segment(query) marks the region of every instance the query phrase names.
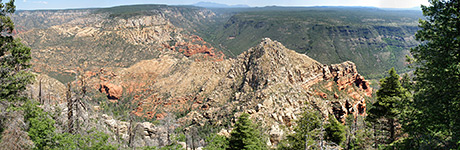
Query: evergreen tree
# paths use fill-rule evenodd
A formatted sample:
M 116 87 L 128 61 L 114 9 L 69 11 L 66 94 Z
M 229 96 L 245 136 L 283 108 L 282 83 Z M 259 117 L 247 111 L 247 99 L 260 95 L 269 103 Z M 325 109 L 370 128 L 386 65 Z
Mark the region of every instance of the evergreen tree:
M 371 128 L 367 128 L 368 123 L 364 120 L 365 118 L 364 116 L 360 116 L 348 115 L 346 118 L 345 123 L 346 141 L 342 144 L 344 149 L 349 150 L 356 150 L 371 149 L 372 147 L 372 143 L 374 142 L 372 139 L 372 135 Z
M 3 149 L 18 149 L 27 148 L 31 145 L 24 129 L 24 121 L 21 115 L 22 113 L 9 108 L 8 107 L 12 104 L 20 104 L 27 99 L 22 94 L 26 87 L 33 79 L 33 75 L 28 70 L 30 66 L 29 62 L 31 58 L 30 48 L 27 47 L 20 43 L 20 41 L 13 38 L 12 32 L 14 29 L 14 25 L 9 15 L 15 12 L 14 0 L 11 0 L 5 4 L 0 1 L 0 109 L 2 109 L 2 113 L 0 113 L 0 133 L 2 140 L 1 144 Z
M 224 136 L 219 135 L 215 134 L 213 134 L 207 138 L 206 141 L 208 144 L 202 149 L 207 150 L 224 150 L 228 148 L 229 147 L 229 143 L 228 139 Z
M 11 101 L 24 100 L 24 98 L 19 95 L 25 88 L 27 84 L 31 83 L 33 76 L 28 70 L 30 66 L 29 62 L 31 58 L 30 53 L 30 48 L 25 46 L 18 40 L 14 40 L 12 34 L 13 29 L 14 31 L 14 25 L 8 14 L 11 14 L 15 12 L 14 0 L 9 1 L 11 2 L 5 3 L 0 3 L 0 67 L 0 101 Z
M 369 111 L 369 117 L 368 115 L 369 120 L 375 124 L 379 123 L 379 120 L 382 119 L 386 121 L 385 123 L 386 127 L 382 128 L 390 133 L 389 138 L 385 143 L 387 144 L 391 143 L 395 140 L 396 126 L 398 115 L 400 111 L 402 100 L 406 99 L 408 96 L 407 90 L 402 87 L 399 80 L 399 76 L 396 72 L 394 68 L 389 69 L 389 76 L 380 80 L 381 88 L 377 92 L 377 101 L 373 105 L 373 106 Z
M 229 142 L 229 149 L 232 150 L 260 150 L 267 149 L 263 139 L 262 139 L 261 135 L 252 122 L 249 118 L 249 114 L 245 113 L 243 113 L 239 118 L 237 122 L 236 121 L 236 126 L 231 133 L 231 136 Z
M 302 113 L 302 117 L 298 120 L 296 121 L 297 125 L 294 129 L 295 133 L 291 135 L 288 135 L 285 140 L 281 141 L 279 145 L 278 146 L 279 149 L 286 150 L 294 150 L 313 149 L 315 148 L 320 149 L 319 146 L 316 141 L 321 139 L 320 134 L 321 136 L 321 128 L 322 124 L 321 115 L 316 111 L 306 110 Z
M 343 125 L 337 121 L 335 117 L 332 114 L 331 117 L 329 119 L 329 123 L 326 127 L 326 132 L 327 140 L 336 143 L 337 145 L 341 145 L 342 142 L 345 141 L 346 137 L 345 136 L 345 129 L 344 125 Z
M 414 81 L 416 82 L 414 99 L 410 106 L 414 109 L 414 113 L 408 116 L 408 124 L 403 127 L 410 135 L 411 143 L 410 147 L 430 149 L 455 149 L 459 147 L 460 135 L 460 33 L 460 4 L 459 0 L 430 0 L 430 7 L 422 6 L 422 10 L 426 20 L 419 20 L 421 30 L 416 33 L 416 37 L 422 44 L 415 48 L 411 49 L 416 68 Z
M 402 77 L 401 81 L 400 81 L 403 88 L 404 88 L 409 91 L 413 91 L 412 90 L 414 86 L 414 83 L 407 73 L 405 73 Z

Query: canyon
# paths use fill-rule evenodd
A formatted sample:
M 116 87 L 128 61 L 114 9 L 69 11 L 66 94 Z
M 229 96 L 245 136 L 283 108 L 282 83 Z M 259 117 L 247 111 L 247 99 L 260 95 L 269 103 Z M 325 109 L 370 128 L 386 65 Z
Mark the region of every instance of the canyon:
M 205 134 L 215 133 L 228 136 L 241 113 L 250 113 L 250 118 L 256 122 L 261 130 L 268 134 L 268 145 L 275 147 L 286 135 L 291 134 L 303 110 L 317 110 L 325 121 L 332 116 L 344 124 L 347 116 L 360 117 L 366 116 L 367 104 L 373 101 L 374 85 L 365 79 L 366 75 L 360 74 L 362 66 L 381 66 L 364 62 L 354 63 L 355 58 L 335 57 L 348 55 L 363 56 L 379 59 L 385 54 L 385 60 L 390 60 L 390 56 L 398 55 L 396 63 L 400 63 L 399 54 L 407 54 L 407 48 L 417 44 L 409 34 L 416 30 L 409 19 L 407 26 L 394 28 L 386 27 L 378 30 L 349 27 L 329 27 L 325 25 L 314 25 L 318 32 L 329 31 L 339 34 L 339 38 L 329 41 L 337 45 L 355 44 L 355 48 L 351 53 L 348 46 L 331 49 L 320 41 L 323 34 L 310 34 L 302 40 L 313 43 L 308 51 L 300 51 L 296 40 L 278 39 L 291 31 L 290 25 L 286 25 L 286 30 L 276 29 L 284 35 L 278 37 L 262 34 L 257 34 L 243 42 L 244 37 L 254 33 L 248 29 L 267 29 L 270 23 L 249 21 L 253 16 L 243 13 L 231 17 L 227 14 L 210 9 L 189 6 L 137 5 L 108 8 L 47 11 L 19 11 L 11 17 L 18 23 L 14 35 L 32 48 L 32 70 L 38 74 L 34 83 L 29 87 L 27 93 L 36 99 L 44 99 L 51 109 L 66 111 L 65 99 L 67 84 L 75 90 L 88 88 L 88 106 L 81 120 L 97 120 L 85 122 L 86 126 L 100 129 L 115 139 L 129 141 L 134 128 L 134 147 L 153 146 L 166 146 L 171 144 L 171 136 L 176 129 L 188 133 L 198 129 Z M 406 42 L 394 51 L 370 50 L 375 46 L 397 46 L 401 42 Z M 405 33 L 397 37 L 383 31 L 394 29 Z M 205 146 L 204 135 L 200 135 L 197 140 L 199 146 Z M 208 32 L 223 28 L 226 28 L 211 38 Z M 57 118 L 58 122 L 66 123 L 66 118 Z M 371 33 L 372 37 L 363 36 L 362 32 Z M 392 44 L 388 44 L 393 39 L 401 39 Z M 182 143 L 189 148 L 191 143 Z M 223 38 L 227 41 L 217 44 Z M 367 48 L 369 42 L 375 44 Z M 343 47 L 344 51 L 334 51 Z M 373 52 L 364 53 L 362 49 Z M 72 95 L 79 95 L 74 90 Z M 215 25 L 224 22 L 221 26 Z

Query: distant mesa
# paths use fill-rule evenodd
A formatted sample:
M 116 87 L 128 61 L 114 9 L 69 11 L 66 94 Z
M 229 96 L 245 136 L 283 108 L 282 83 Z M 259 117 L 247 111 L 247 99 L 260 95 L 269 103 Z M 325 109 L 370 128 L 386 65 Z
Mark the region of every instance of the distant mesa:
M 191 5 L 195 6 L 209 8 L 246 8 L 250 7 L 250 6 L 242 4 L 234 5 L 229 5 L 217 3 L 211 2 L 199 2 Z

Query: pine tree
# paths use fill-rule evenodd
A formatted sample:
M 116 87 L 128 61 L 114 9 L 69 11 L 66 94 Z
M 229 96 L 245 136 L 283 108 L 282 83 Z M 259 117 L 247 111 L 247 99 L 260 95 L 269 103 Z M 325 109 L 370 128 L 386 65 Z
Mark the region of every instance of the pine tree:
M 385 143 L 387 144 L 391 143 L 395 140 L 396 126 L 398 115 L 399 114 L 402 100 L 405 100 L 408 96 L 407 90 L 402 87 L 399 80 L 399 76 L 396 72 L 394 68 L 389 69 L 389 76 L 380 80 L 381 88 L 377 92 L 377 101 L 373 105 L 373 107 L 369 110 L 369 114 L 368 119 L 375 124 L 379 124 L 379 118 L 387 121 L 383 123 L 387 126 L 382 129 L 388 131 L 390 135 L 388 139 Z
M 460 142 L 460 63 L 460 4 L 459 0 L 430 0 L 430 7 L 422 6 L 422 10 L 426 20 L 419 20 L 421 30 L 416 33 L 416 39 L 422 42 L 418 47 L 411 49 L 415 64 L 416 69 L 415 74 L 415 90 L 414 101 L 410 106 L 415 109 L 413 114 L 408 116 L 408 124 L 403 127 L 409 134 L 412 141 L 411 147 L 430 149 L 458 149 Z
M 315 148 L 320 149 L 317 141 L 321 139 L 320 135 L 322 135 L 321 132 L 321 128 L 322 124 L 321 115 L 316 111 L 306 110 L 302 113 L 302 117 L 298 120 L 296 121 L 297 125 L 294 129 L 295 133 L 287 136 L 285 140 L 281 141 L 279 145 L 278 146 L 279 149 L 286 150 L 296 150 L 313 149 Z
M 14 29 L 14 25 L 9 15 L 15 12 L 14 0 L 11 0 L 5 4 L 0 1 L 0 108 L 4 108 L 8 107 L 12 104 L 19 104 L 27 100 L 21 93 L 26 89 L 26 85 L 30 83 L 33 79 L 33 75 L 28 70 L 30 66 L 29 62 L 31 58 L 30 48 L 23 45 L 18 39 L 14 40 L 12 33 Z M 0 114 L 0 132 L 3 132 L 1 138 L 0 149 L 25 149 L 32 145 L 24 129 L 24 121 L 20 115 L 17 115 L 23 113 L 13 110 L 11 111 L 3 111 Z
M 0 45 L 0 101 L 11 101 L 24 100 L 24 98 L 18 95 L 25 89 L 27 84 L 31 83 L 33 76 L 28 70 L 30 66 L 29 62 L 31 58 L 30 54 L 30 48 L 27 47 L 20 43 L 20 40 L 14 40 L 12 34 L 13 29 L 14 31 L 14 25 L 12 21 L 8 15 L 15 12 L 14 0 L 4 4 L 0 3 Z
M 202 149 L 207 150 L 224 150 L 228 148 L 229 147 L 229 143 L 228 138 L 225 137 L 225 136 L 214 134 L 210 135 L 212 136 L 207 137 L 206 141 L 208 144 Z
M 249 114 L 245 113 L 243 113 L 238 119 L 237 123 L 236 121 L 236 126 L 231 133 L 231 136 L 229 142 L 229 149 L 232 150 L 262 150 L 267 149 L 266 145 L 261 137 L 261 135 L 252 122 L 249 118 Z
M 345 129 L 344 125 L 343 125 L 337 121 L 335 117 L 332 114 L 331 117 L 329 119 L 329 123 L 326 127 L 326 135 L 328 140 L 333 142 L 337 144 L 337 145 L 341 145 L 342 142 L 345 141 L 346 137 L 345 136 Z

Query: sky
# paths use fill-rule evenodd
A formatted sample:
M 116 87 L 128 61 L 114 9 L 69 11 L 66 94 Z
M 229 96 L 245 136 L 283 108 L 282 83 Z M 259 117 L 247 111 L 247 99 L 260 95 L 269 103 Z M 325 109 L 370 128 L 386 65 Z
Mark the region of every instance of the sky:
M 421 5 L 429 5 L 428 0 L 16 0 L 15 4 L 18 10 L 50 9 L 86 8 L 109 7 L 122 5 L 143 4 L 158 4 L 181 5 L 188 5 L 197 3 L 203 1 L 208 2 L 212 2 L 230 5 L 243 4 L 253 7 L 274 6 L 272 5 L 281 6 L 364 6 L 368 7 L 391 8 L 412 8 L 417 7 Z

